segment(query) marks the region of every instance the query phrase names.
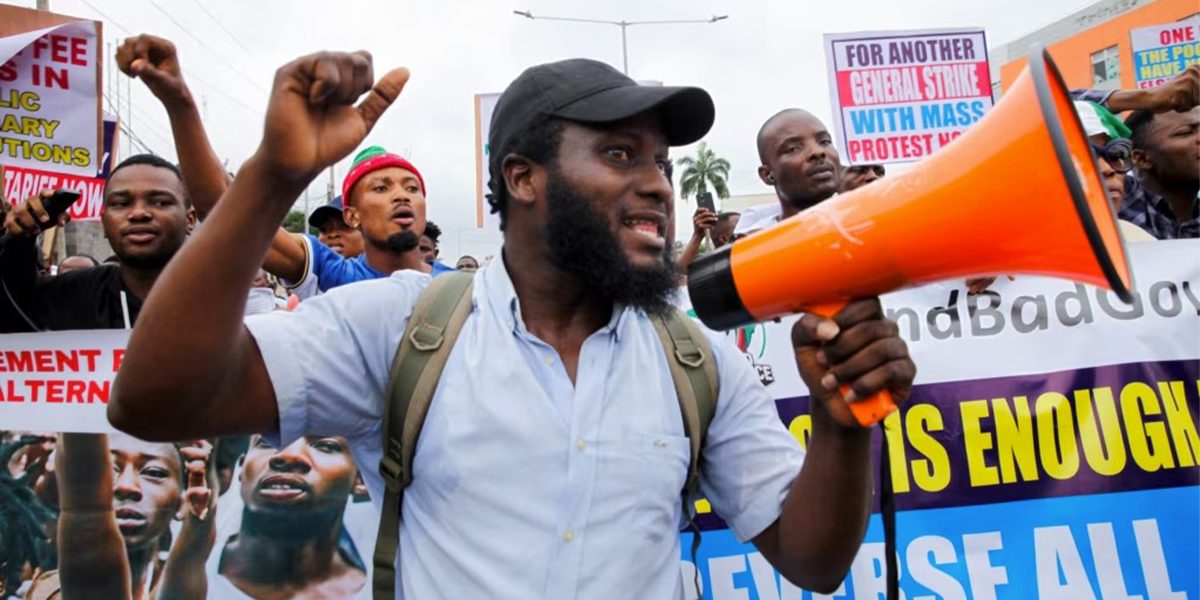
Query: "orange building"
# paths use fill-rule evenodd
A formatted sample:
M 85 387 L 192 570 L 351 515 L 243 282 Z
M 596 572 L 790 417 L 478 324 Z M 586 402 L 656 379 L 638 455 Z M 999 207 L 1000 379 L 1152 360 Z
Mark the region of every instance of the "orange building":
M 1070 88 L 1130 89 L 1135 87 L 1134 67 L 1129 30 L 1145 27 L 1168 24 L 1196 15 L 1200 10 L 1200 5 L 1194 0 L 1102 0 L 1014 41 L 990 50 L 993 86 L 996 91 L 1006 90 L 1018 76 L 1029 52 L 1039 45 L 1046 46 Z

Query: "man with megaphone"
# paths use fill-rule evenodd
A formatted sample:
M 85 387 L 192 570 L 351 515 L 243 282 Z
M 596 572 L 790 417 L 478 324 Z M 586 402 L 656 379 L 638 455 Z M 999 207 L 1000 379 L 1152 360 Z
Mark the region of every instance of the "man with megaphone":
M 667 236 L 675 200 L 666 172 L 669 147 L 690 144 L 704 137 L 716 116 L 711 97 L 701 89 L 640 85 L 606 64 L 580 59 L 531 67 L 511 84 L 497 102 L 489 138 L 492 206 L 500 214 L 504 254 L 476 274 L 458 342 L 445 360 L 403 495 L 399 563 L 376 561 L 377 598 L 388 596 L 388 566 L 396 566 L 394 582 L 408 599 L 465 598 L 682 598 L 678 528 L 693 445 L 685 433 L 672 365 L 687 361 L 697 376 L 711 359 L 719 392 L 703 444 L 699 487 L 739 539 L 751 542 L 788 580 L 805 589 L 829 594 L 841 584 L 865 535 L 872 499 L 870 432 L 851 416 L 847 401 L 888 390 L 898 402 L 909 396 L 916 368 L 876 298 L 853 301 L 833 319 L 806 315 L 793 330 L 797 364 L 813 391 L 811 440 L 806 455 L 780 420 L 774 403 L 751 366 L 720 333 L 699 333 L 667 355 L 656 320 L 687 325 L 670 304 L 677 282 Z M 346 436 L 357 464 L 382 466 L 361 472 L 375 499 L 403 485 L 390 467 L 397 450 L 382 440 L 390 365 L 398 347 L 427 339 L 404 329 L 431 277 L 411 270 L 337 289 L 302 304 L 298 310 L 243 319 L 240 306 L 285 214 L 313 178 L 359 145 L 409 81 L 406 69 L 376 77 L 368 54 L 321 53 L 301 58 L 277 71 L 261 147 L 246 162 L 202 228 L 164 275 L 132 335 L 107 411 L 114 426 L 153 439 L 253 431 L 276 432 L 285 443 L 308 433 Z

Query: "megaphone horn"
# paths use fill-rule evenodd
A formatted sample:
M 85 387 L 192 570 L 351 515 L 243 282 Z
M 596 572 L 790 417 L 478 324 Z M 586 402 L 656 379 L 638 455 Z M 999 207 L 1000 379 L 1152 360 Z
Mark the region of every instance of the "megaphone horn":
M 905 287 L 946 279 L 1005 274 L 1025 274 L 1057 277 L 1112 289 L 1123 301 L 1131 301 L 1132 279 L 1116 217 L 1067 88 L 1047 52 L 1037 49 L 1009 92 L 971 129 L 912 169 L 826 201 L 776 225 L 693 262 L 689 270 L 689 291 L 695 312 L 708 327 L 724 330 L 818 308 L 830 315 L 852 298 L 876 296 Z M 896 408 L 883 394 L 850 405 L 862 425 L 874 424 Z

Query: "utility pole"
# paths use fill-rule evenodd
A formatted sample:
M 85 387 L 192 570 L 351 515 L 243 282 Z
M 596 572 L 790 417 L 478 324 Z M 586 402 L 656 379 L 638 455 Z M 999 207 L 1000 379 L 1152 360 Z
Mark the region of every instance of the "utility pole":
M 613 25 L 621 27 L 623 62 L 623 72 L 628 76 L 627 32 L 627 28 L 634 25 L 692 24 L 710 24 L 727 19 L 729 15 L 714 15 L 708 19 L 676 20 L 628 21 L 613 21 L 589 19 L 557 17 L 537 16 L 533 15 L 531 11 L 519 11 L 513 10 L 514 15 L 522 16 L 532 20 L 536 19 Z

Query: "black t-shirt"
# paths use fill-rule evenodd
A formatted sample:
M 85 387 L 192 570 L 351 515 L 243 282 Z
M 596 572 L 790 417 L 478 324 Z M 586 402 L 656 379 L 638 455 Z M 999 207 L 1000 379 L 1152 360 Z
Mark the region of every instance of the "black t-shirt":
M 122 329 L 126 326 L 121 292 L 124 292 L 124 303 L 128 309 L 130 325 L 135 322 L 143 303 L 126 287 L 117 265 L 106 264 L 91 268 L 77 270 L 53 277 L 38 277 L 36 270 L 35 260 L 37 249 L 30 239 L 10 240 L 0 257 L 0 313 L 0 333 L 25 332 L 34 331 L 18 311 L 17 306 L 42 330 Z

